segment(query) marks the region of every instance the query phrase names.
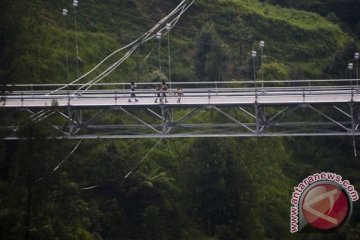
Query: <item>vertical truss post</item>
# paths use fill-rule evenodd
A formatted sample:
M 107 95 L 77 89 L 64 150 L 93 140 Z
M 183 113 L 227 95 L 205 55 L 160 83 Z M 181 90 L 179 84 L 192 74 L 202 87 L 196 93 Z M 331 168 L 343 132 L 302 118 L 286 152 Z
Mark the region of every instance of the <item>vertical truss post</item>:
M 351 122 L 352 126 L 351 131 L 353 143 L 354 156 L 357 157 L 356 141 L 355 137 L 356 125 L 355 114 L 355 110 L 354 105 L 355 105 L 352 101 L 350 104 L 351 118 Z
M 73 133 L 74 128 L 73 115 L 73 111 L 70 106 L 69 108 L 68 106 L 68 117 L 69 123 L 68 121 L 69 126 L 68 124 L 69 135 L 72 135 Z
M 261 119 L 261 126 L 260 131 L 264 131 L 263 130 L 265 126 L 267 121 L 266 119 L 266 115 L 265 108 L 263 105 L 260 109 Z
M 359 106 L 355 105 L 355 103 L 350 103 L 351 118 L 352 130 L 352 135 L 354 135 L 357 130 L 359 122 L 359 116 L 360 118 L 359 112 L 360 114 L 359 110 Z
M 82 118 L 83 120 L 82 115 L 82 110 L 80 110 L 82 109 L 78 110 L 78 116 L 77 114 L 78 120 L 78 122 L 81 126 L 82 124 Z
M 355 123 L 354 108 L 354 103 L 350 103 L 351 119 L 351 123 L 352 127 L 351 130 L 352 128 L 351 132 L 352 130 L 352 135 L 354 135 L 355 131 Z
M 162 126 L 162 133 L 163 135 L 166 134 L 167 128 L 167 118 L 166 120 L 167 116 L 166 118 L 167 112 L 167 107 L 166 109 L 164 105 L 161 105 L 161 110 Z
M 256 135 L 259 135 L 260 131 L 260 121 L 259 117 L 260 119 L 259 107 L 257 103 L 255 103 L 255 109 L 256 125 Z
M 357 132 L 359 125 L 360 113 L 359 109 L 359 105 L 356 105 L 355 108 L 355 114 L 354 114 L 356 118 L 356 125 L 355 129 Z
M 68 89 L 67 94 L 68 102 L 68 106 L 70 106 L 70 91 Z
M 260 107 L 257 103 L 253 106 L 255 106 L 255 111 L 256 129 L 256 135 L 259 135 L 263 130 L 265 126 L 266 122 L 265 107 L 261 106 Z
M 83 124 L 82 117 L 82 111 L 80 110 L 77 111 L 72 109 L 71 107 L 68 107 L 68 114 L 66 117 L 68 120 L 68 127 L 69 133 L 68 133 L 70 136 L 76 134 L 81 129 Z

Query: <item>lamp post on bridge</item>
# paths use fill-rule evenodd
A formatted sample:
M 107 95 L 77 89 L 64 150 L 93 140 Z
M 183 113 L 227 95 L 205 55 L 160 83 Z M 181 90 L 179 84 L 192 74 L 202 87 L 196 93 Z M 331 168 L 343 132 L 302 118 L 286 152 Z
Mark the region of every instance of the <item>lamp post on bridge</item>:
M 165 28 L 167 32 L 168 48 L 168 67 L 169 75 L 168 79 L 169 81 L 170 89 L 172 89 L 171 71 L 171 55 L 170 40 L 170 36 L 171 24 L 169 23 L 167 23 Z
M 352 73 L 353 67 L 353 63 L 348 63 L 349 77 L 351 81 L 352 78 Z
M 161 32 L 157 32 L 156 35 L 156 39 L 158 39 L 158 47 L 159 63 L 159 68 L 160 72 L 162 71 L 161 68 L 161 55 L 160 57 L 161 49 L 161 38 L 162 36 Z
M 348 63 L 348 67 L 350 80 L 351 94 L 351 101 L 353 101 L 353 90 L 352 77 L 353 63 Z
M 257 52 L 254 50 L 252 50 L 251 54 L 253 61 L 253 75 L 254 85 L 255 91 L 255 95 L 257 94 L 256 81 L 256 60 Z
M 356 81 L 358 86 L 359 72 L 359 59 L 360 55 L 359 57 L 359 52 L 355 52 L 354 57 L 356 65 L 356 78 L 357 80 Z
M 261 53 L 260 57 L 260 61 L 261 73 L 262 89 L 264 88 L 263 70 L 263 49 L 265 45 L 265 43 L 262 39 L 259 43 L 260 49 L 261 50 L 260 55 Z
M 68 78 L 68 51 L 67 34 L 67 21 L 66 16 L 67 18 L 68 11 L 65 7 L 62 11 L 62 15 L 64 16 L 64 20 L 65 36 L 65 50 L 66 54 L 65 61 L 66 67 L 65 71 L 66 81 Z
M 78 41 L 77 24 L 77 13 L 76 9 L 78 5 L 78 0 L 73 0 L 74 13 L 75 19 L 75 31 L 76 47 L 76 56 L 77 72 L 77 77 L 79 77 L 79 54 Z
M 253 79 L 256 84 L 256 59 L 257 53 L 254 49 L 251 53 L 251 54 L 253 61 Z
M 353 63 L 348 63 L 349 76 L 351 88 L 352 88 L 352 77 Z
M 253 79 L 256 83 L 256 59 L 257 53 L 254 49 L 251 53 L 251 54 L 253 61 Z

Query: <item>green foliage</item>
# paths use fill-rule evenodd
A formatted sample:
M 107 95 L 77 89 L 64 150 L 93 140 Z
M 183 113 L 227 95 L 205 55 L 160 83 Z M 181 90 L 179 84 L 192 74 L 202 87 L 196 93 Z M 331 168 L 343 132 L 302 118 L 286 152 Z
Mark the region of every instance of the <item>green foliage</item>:
M 288 72 L 284 64 L 281 64 L 273 62 L 271 63 L 267 63 L 262 66 L 262 70 L 258 70 L 261 71 L 263 71 L 264 77 L 264 79 L 271 80 L 283 80 L 288 79 Z M 260 72 L 257 73 L 260 74 Z
M 296 66 L 301 68 L 305 78 L 321 77 L 323 71 L 334 59 L 337 52 L 342 50 L 348 40 L 347 36 L 339 27 L 316 14 L 292 9 L 286 9 L 268 4 L 262 4 L 256 1 L 233 1 L 242 9 L 241 14 L 248 25 L 253 26 L 250 30 L 253 35 L 259 39 L 265 40 L 266 44 L 265 50 L 265 54 L 269 58 L 273 58 L 277 61 L 289 66 L 293 62 Z M 307 65 L 311 62 L 312 66 Z
M 223 78 L 221 77 L 226 74 L 228 68 L 229 54 L 223 46 L 224 44 L 216 34 L 212 26 L 204 26 L 201 31 L 197 37 L 195 45 L 196 49 L 194 55 L 194 59 L 195 69 L 199 80 L 206 81 L 219 81 Z
M 35 138 L 17 142 L 0 142 L 0 239 L 202 239 L 207 240 L 228 239 L 359 239 L 359 206 L 354 205 L 354 216 L 344 228 L 324 237 L 317 234 L 290 235 L 288 228 L 290 199 L 294 185 L 312 172 L 326 170 L 343 174 L 359 188 L 358 158 L 352 157 L 352 144 L 347 138 L 307 139 L 303 138 L 239 139 L 234 138 L 212 139 L 163 140 L 147 157 L 142 159 L 155 144 L 156 140 L 83 141 L 75 153 L 63 161 L 76 142 L 49 140 L 51 133 L 47 124 L 27 124 L 17 132 L 21 136 L 35 136 Z M 250 78 L 252 69 L 249 52 L 253 49 L 258 50 L 258 39 L 265 40 L 263 71 L 265 80 L 293 79 L 313 77 L 341 77 L 350 53 L 358 48 L 342 27 L 345 18 L 343 10 L 333 8 L 343 1 L 278 1 L 224 0 L 204 1 L 198 0 L 172 31 L 168 42 L 163 38 L 160 51 L 162 72 L 158 69 L 158 41 L 150 41 L 139 49 L 112 74 L 103 80 L 110 82 L 159 81 L 168 79 L 168 46 L 171 51 L 172 81 L 212 81 Z M 75 30 L 71 1 L 19 0 L 4 2 L 0 9 L 0 83 L 64 83 L 76 78 Z M 175 1 L 90 0 L 80 2 L 78 14 L 78 33 L 80 70 L 83 74 L 110 53 L 137 38 L 176 5 Z M 217 111 L 207 111 L 191 119 L 191 123 L 214 121 L 227 122 Z M 133 120 L 115 113 L 103 119 L 115 124 L 119 121 L 126 123 Z M 314 13 L 275 6 L 268 2 L 319 12 L 324 18 Z M 61 13 L 62 7 L 70 8 L 66 31 Z M 94 72 L 94 76 L 124 55 L 124 51 L 115 55 L 104 68 Z M 242 116 L 239 112 L 228 110 L 243 121 L 251 116 Z M 69 75 L 66 79 L 66 52 L 69 58 Z M 323 14 L 325 7 L 330 5 L 332 10 Z M 13 122 L 12 118 L 1 118 L 1 121 Z M 299 119 L 307 115 L 303 112 L 299 112 Z
M 323 16 L 330 16 L 330 20 L 336 20 L 337 23 L 340 23 L 347 26 L 345 27 L 354 30 L 359 22 L 358 18 L 357 13 L 360 9 L 360 5 L 358 1 L 354 0 L 314 0 L 310 1 L 304 0 L 291 1 L 277 0 L 268 0 L 268 2 L 278 4 L 283 6 L 305 10 L 315 12 Z M 334 14 L 336 16 L 334 19 Z
M 82 239 L 75 234 L 77 228 L 86 223 L 86 215 L 88 211 L 87 203 L 80 199 L 78 185 L 68 179 L 66 172 L 56 172 L 52 169 L 65 157 L 60 148 L 66 149 L 68 144 L 65 142 L 59 145 L 47 139 L 48 133 L 46 128 L 42 126 L 30 125 L 21 130 L 22 136 L 33 136 L 34 138 L 27 140 L 21 141 L 16 144 L 11 146 L 13 153 L 5 152 L 5 158 L 1 159 L 0 164 L 4 166 L 1 181 L 1 195 L 7 194 L 7 198 L 2 198 L 1 204 L 2 213 L 1 211 L 0 221 L 3 222 L 0 234 L 3 239 L 13 235 L 15 239 L 47 239 L 57 237 L 61 239 Z M 7 225 L 12 222 L 12 225 Z

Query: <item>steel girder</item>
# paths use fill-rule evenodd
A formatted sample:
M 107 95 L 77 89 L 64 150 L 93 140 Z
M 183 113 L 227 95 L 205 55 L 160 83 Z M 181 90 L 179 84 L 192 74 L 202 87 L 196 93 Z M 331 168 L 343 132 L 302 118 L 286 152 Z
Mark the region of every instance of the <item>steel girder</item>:
M 189 106 L 160 104 L 153 106 L 118 106 L 87 108 L 81 108 L 72 106 L 62 107 L 55 106 L 48 108 L 32 108 L 2 109 L 1 112 L 9 116 L 2 118 L 0 132 L 4 139 L 13 140 L 23 138 L 18 130 L 25 127 L 30 123 L 46 124 L 53 132 L 53 137 L 60 139 L 96 139 L 100 138 L 107 139 L 134 138 L 177 138 L 200 137 L 244 137 L 287 136 L 360 136 L 359 125 L 360 114 L 359 104 L 355 102 L 341 103 L 330 103 L 312 104 L 308 103 L 294 104 L 259 104 L 255 102 L 251 104 L 234 105 L 220 105 L 208 104 Z

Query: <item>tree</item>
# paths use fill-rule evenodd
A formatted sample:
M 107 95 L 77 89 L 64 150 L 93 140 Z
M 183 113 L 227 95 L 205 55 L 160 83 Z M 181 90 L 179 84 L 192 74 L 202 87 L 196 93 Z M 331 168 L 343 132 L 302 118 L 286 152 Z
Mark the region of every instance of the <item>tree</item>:
M 84 239 L 83 236 L 87 234 L 86 226 L 87 222 L 86 216 L 88 211 L 87 203 L 80 198 L 78 185 L 68 178 L 67 173 L 63 169 L 56 171 L 53 170 L 65 156 L 64 149 L 68 149 L 68 144 L 64 141 L 61 145 L 55 140 L 48 139 L 51 135 L 45 124 L 34 124 L 32 123 L 19 130 L 19 136 L 26 139 L 13 144 L 5 145 L 5 157 L 0 159 L 0 166 L 6 166 L 7 175 L 1 175 L 0 180 L 0 194 L 7 197 L 1 201 L 2 209 L 0 216 L 1 227 L 0 228 L 0 237 L 7 239 L 12 236 L 16 239 L 48 239 L 52 238 L 69 239 Z
M 288 71 L 285 65 L 280 63 L 272 62 L 271 63 L 267 63 L 263 64 L 262 70 L 264 75 L 264 79 L 267 80 L 286 80 L 288 77 Z
M 200 81 L 220 81 L 226 78 L 226 74 L 229 64 L 230 55 L 225 44 L 221 40 L 212 26 L 205 25 L 202 29 L 198 35 L 195 41 L 195 51 L 193 59 L 194 59 L 196 73 Z
M 27 10 L 28 4 L 20 1 L 5 1 L 1 3 L 0 14 L 0 84 L 2 85 L 14 83 L 18 80 L 23 76 L 26 76 L 26 74 L 22 75 L 24 73 L 18 71 L 19 67 L 16 62 L 20 55 L 24 53 L 25 50 L 23 46 L 24 42 L 24 38 L 28 24 L 31 18 L 29 18 L 29 13 Z
M 200 222 L 198 222 L 204 231 L 211 236 L 217 236 L 221 239 L 232 239 L 245 238 L 252 235 L 252 231 L 248 228 L 251 221 L 248 217 L 252 208 L 251 198 L 254 193 L 252 189 L 249 172 L 236 156 L 234 151 L 235 141 L 229 139 L 219 142 L 214 139 L 201 139 L 196 141 L 191 150 L 190 156 L 196 159 L 190 167 L 191 171 L 188 184 L 188 188 L 191 193 L 191 197 L 193 206 L 191 212 Z

